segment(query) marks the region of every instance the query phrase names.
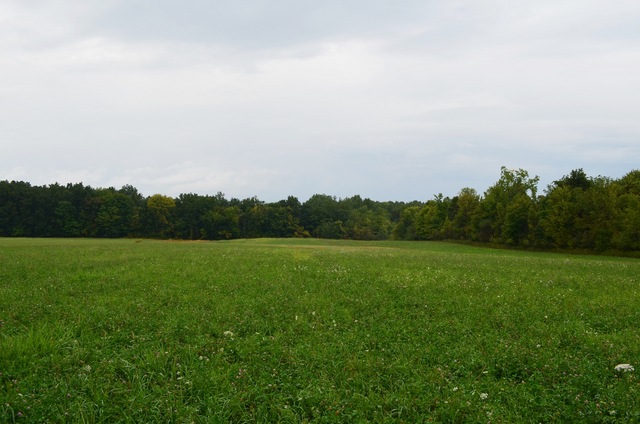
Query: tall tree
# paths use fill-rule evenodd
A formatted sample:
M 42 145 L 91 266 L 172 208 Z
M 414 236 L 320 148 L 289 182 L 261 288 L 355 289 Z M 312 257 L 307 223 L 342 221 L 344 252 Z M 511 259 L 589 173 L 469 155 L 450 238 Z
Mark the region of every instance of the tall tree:
M 20 181 L 0 181 L 0 235 L 5 236 L 28 236 L 30 232 L 27 222 L 29 215 L 31 192 L 31 186 L 29 183 Z
M 597 251 L 604 251 L 608 249 L 612 246 L 613 236 L 615 233 L 616 209 L 617 187 L 610 178 L 600 176 L 592 179 L 593 186 L 585 191 L 581 203 L 579 207 L 584 211 L 578 225 L 583 228 L 583 234 L 582 247 L 593 249 Z
M 391 233 L 392 225 L 388 217 L 388 213 L 382 208 L 377 207 L 373 208 L 363 206 L 352 211 L 347 226 L 347 233 L 352 239 L 359 240 L 383 240 L 388 239 Z
M 619 188 L 616 206 L 617 211 L 616 216 L 616 230 L 612 241 L 619 250 L 640 250 L 640 170 L 632 170 L 616 182 Z
M 403 210 L 393 232 L 394 239 L 403 240 L 418 240 L 417 223 L 419 213 L 420 215 L 421 206 L 414 205 L 408 207 Z
M 301 223 L 306 230 L 318 237 L 325 237 L 330 234 L 332 236 L 326 238 L 342 238 L 344 229 L 343 225 L 349 217 L 341 207 L 336 198 L 328 195 L 320 194 L 315 194 L 301 206 Z
M 512 170 L 502 166 L 499 180 L 487 190 L 481 203 L 481 207 L 478 234 L 487 241 L 492 241 L 503 243 L 519 244 L 528 237 L 531 227 L 528 220 L 529 210 L 537 200 L 537 185 L 539 177 L 530 177 L 527 171 L 522 169 Z
M 440 240 L 451 234 L 451 217 L 449 216 L 453 205 L 452 199 L 445 197 L 441 194 L 437 194 L 434 199 L 426 202 L 417 217 L 416 226 L 416 231 L 419 238 L 425 240 Z
M 238 206 L 215 206 L 214 208 L 206 213 L 202 217 L 202 238 L 209 239 L 231 239 L 239 237 L 240 233 L 240 229 L 239 225 L 240 219 L 240 210 Z
M 540 225 L 543 231 L 543 240 L 540 242 L 547 242 L 558 248 L 576 248 L 580 243 L 581 238 L 579 235 L 580 229 L 578 228 L 579 206 L 582 201 L 583 190 L 569 186 L 557 185 L 548 190 L 542 202 Z
M 172 236 L 173 224 L 173 214 L 176 204 L 173 198 L 159 194 L 155 194 L 147 198 L 145 211 L 145 226 L 146 234 L 150 236 L 163 238 Z
M 466 187 L 460 190 L 457 197 L 457 206 L 455 214 L 453 218 L 452 225 L 454 233 L 454 238 L 458 239 L 469 240 L 475 237 L 475 226 L 480 204 L 480 198 L 475 189 Z
M 219 193 L 215 196 L 204 196 L 190 193 L 188 194 L 180 194 L 176 200 L 176 205 L 174 213 L 176 237 L 194 240 L 195 239 L 213 239 L 218 238 L 217 234 L 217 230 L 212 228 L 212 214 L 220 208 L 224 208 L 228 203 L 223 194 Z

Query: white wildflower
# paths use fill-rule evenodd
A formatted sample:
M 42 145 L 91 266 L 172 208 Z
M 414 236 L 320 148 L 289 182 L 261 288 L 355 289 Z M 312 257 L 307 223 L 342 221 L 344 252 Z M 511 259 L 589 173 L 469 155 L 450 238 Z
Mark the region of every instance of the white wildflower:
M 231 331 L 228 330 L 223 332 L 223 335 L 227 337 L 233 337 L 234 335 L 235 334 Z
M 488 398 L 488 394 L 486 393 L 482 393 L 478 396 L 480 396 L 480 399 L 484 400 Z

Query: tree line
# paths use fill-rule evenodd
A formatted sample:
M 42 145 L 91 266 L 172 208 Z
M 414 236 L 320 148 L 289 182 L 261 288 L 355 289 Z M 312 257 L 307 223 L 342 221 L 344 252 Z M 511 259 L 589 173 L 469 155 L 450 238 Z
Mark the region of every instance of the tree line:
M 546 248 L 633 251 L 640 251 L 640 170 L 634 170 L 619 179 L 589 176 L 581 169 L 574 170 L 548 186 L 542 194 L 538 193 L 538 176 L 530 177 L 526 170 L 502 167 L 499 179 L 481 195 L 471 188 L 462 188 L 455 197 L 445 197 L 440 194 L 425 202 L 381 202 L 355 196 L 342 199 L 318 193 L 302 203 L 294 196 L 268 204 L 255 197 L 245 199 L 227 198 L 221 192 L 215 195 L 181 194 L 176 198 L 158 194 L 146 197 L 130 184 L 119 188 L 94 188 L 81 184 L 34 186 L 24 181 L 0 181 L 0 237 L 101 237 L 105 238 L 136 237 L 206 240 L 265 237 L 309 237 L 363 240 L 456 240 L 524 247 Z

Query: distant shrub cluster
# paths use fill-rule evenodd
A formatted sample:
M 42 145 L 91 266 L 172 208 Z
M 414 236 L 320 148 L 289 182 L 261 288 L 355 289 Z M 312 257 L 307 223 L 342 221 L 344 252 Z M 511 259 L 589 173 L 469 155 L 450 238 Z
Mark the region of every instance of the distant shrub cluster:
M 47 237 L 138 237 L 206 240 L 264 237 L 310 237 L 363 240 L 460 240 L 526 247 L 632 251 L 640 251 L 640 170 L 634 170 L 617 180 L 606 177 L 589 177 L 579 168 L 548 186 L 542 195 L 538 194 L 538 177 L 530 177 L 525 169 L 512 170 L 502 167 L 499 180 L 481 195 L 471 188 L 464 188 L 453 198 L 438 196 L 426 202 L 379 202 L 357 196 L 341 199 L 318 193 L 303 203 L 293 196 L 275 203 L 266 203 L 255 197 L 242 200 L 228 199 L 221 193 L 214 195 L 182 194 L 175 198 L 157 194 L 145 198 L 134 186 L 94 188 L 80 184 L 33 186 L 26 182 L 0 181 L 0 236 Z

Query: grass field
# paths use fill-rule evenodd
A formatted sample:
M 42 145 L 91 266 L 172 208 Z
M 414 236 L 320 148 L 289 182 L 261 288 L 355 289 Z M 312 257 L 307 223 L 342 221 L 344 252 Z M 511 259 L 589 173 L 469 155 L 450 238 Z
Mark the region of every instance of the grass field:
M 451 422 L 640 422 L 640 383 L 635 372 L 619 373 L 613 369 L 619 362 L 640 366 L 640 260 L 495 250 L 441 243 L 292 240 L 245 240 L 207 243 L 140 240 L 0 239 L 0 422 Z

